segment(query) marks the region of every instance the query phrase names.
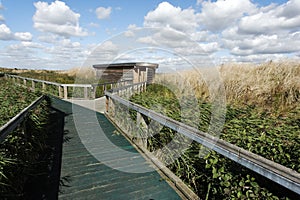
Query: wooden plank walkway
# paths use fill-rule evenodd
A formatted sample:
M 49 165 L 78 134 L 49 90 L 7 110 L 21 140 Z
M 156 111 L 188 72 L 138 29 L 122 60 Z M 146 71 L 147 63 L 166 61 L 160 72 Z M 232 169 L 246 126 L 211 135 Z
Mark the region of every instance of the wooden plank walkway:
M 87 100 L 71 99 L 63 99 L 66 101 L 70 102 L 74 104 L 79 105 L 86 108 L 97 111 L 97 112 L 104 113 L 105 109 L 106 96 L 92 100 Z
M 96 112 L 53 97 L 53 107 L 65 113 L 66 113 L 65 122 L 65 130 L 67 133 L 64 137 L 65 140 L 63 144 L 62 154 L 61 175 L 61 180 L 63 180 L 63 186 L 60 187 L 59 199 L 114 199 L 118 200 L 123 199 L 135 199 L 160 200 L 165 199 L 172 200 L 181 199 L 172 187 L 161 177 L 159 173 L 152 169 L 152 164 L 141 156 L 128 156 L 131 154 L 115 155 L 117 151 L 113 149 L 108 150 L 104 147 L 95 147 L 99 151 L 96 157 L 105 159 L 105 162 L 114 162 L 116 158 L 120 159 L 120 169 L 124 168 L 124 162 L 130 161 L 134 160 L 134 165 L 126 166 L 132 171 L 149 171 L 144 173 L 130 173 L 117 170 L 118 166 L 115 164 L 113 169 L 98 160 L 86 148 L 87 141 L 93 142 L 93 137 L 100 133 L 93 131 L 93 125 L 87 121 L 83 123 L 86 127 L 80 127 L 80 129 L 85 129 L 90 138 L 83 144 L 82 139 L 79 135 L 74 122 L 74 108 L 80 111 L 81 119 L 88 119 L 91 114 Z M 127 151 L 137 153 L 136 149 L 121 135 L 115 134 L 116 129 L 104 115 L 100 113 L 96 113 L 97 118 L 102 128 L 105 135 L 114 145 Z M 118 158 L 123 155 L 122 159 Z

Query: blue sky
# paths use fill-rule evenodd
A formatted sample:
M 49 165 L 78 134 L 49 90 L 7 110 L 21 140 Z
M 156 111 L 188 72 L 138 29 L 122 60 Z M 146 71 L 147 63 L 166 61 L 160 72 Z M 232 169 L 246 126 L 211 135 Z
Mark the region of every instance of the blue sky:
M 190 1 L 174 0 L 170 1 L 106 0 L 95 0 L 77 1 L 73 0 L 59 1 L 3 0 L 0 3 L 0 66 L 5 67 L 31 68 L 38 69 L 66 69 L 95 63 L 119 61 L 149 61 L 172 66 L 183 66 L 187 61 L 219 64 L 229 62 L 264 62 L 269 60 L 294 59 L 300 59 L 300 0 L 294 0 L 217 0 L 213 1 L 197 0 Z

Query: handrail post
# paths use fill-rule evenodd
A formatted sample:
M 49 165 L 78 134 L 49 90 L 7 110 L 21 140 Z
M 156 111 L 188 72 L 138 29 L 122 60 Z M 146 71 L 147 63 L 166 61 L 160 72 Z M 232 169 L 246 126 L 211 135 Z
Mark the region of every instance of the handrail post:
M 140 112 L 137 112 L 137 117 L 136 121 L 138 130 L 143 132 L 146 131 L 146 134 L 141 134 L 139 131 L 137 136 L 137 138 L 136 136 L 137 140 L 137 143 L 144 148 L 147 148 L 147 138 L 148 130 L 149 128 L 142 115 Z M 143 127 L 140 126 L 142 125 Z
M 62 98 L 63 97 L 62 90 L 61 86 L 59 85 L 58 84 L 58 89 L 59 97 Z
M 93 86 L 93 84 L 91 88 L 91 93 L 92 99 L 96 99 L 96 90 L 97 86 Z
M 25 77 L 23 80 L 23 83 L 26 87 L 27 83 Z
M 68 99 L 68 87 L 64 85 L 63 87 L 64 95 L 64 99 Z
M 84 99 L 88 99 L 88 87 L 84 87 Z
M 45 82 L 42 82 L 42 91 L 46 91 L 46 86 Z
M 32 82 L 32 90 L 35 91 L 35 83 L 33 79 Z
M 109 111 L 109 96 L 106 95 L 106 113 L 110 112 Z

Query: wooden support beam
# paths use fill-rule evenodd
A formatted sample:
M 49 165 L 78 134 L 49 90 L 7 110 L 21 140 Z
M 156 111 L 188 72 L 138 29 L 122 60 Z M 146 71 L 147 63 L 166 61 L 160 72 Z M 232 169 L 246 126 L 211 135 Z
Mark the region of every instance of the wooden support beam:
M 94 99 L 96 98 L 96 90 L 97 86 L 92 86 L 91 89 L 91 98 Z
M 33 79 L 32 81 L 32 88 L 34 92 L 35 90 L 35 83 Z
M 68 99 L 68 86 L 63 85 L 65 86 L 63 86 L 64 95 L 64 99 Z
M 84 87 L 84 99 L 88 99 L 88 87 Z
M 61 98 L 63 98 L 62 87 L 60 86 L 58 86 L 58 91 L 60 99 Z
M 110 112 L 109 111 L 109 98 L 110 97 L 106 96 L 106 113 Z

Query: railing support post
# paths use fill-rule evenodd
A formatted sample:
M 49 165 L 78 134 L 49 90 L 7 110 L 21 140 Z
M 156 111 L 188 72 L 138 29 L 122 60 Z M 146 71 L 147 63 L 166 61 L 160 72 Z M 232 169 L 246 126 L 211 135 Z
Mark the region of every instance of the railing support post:
M 59 96 L 61 99 L 63 96 L 62 92 L 62 88 L 59 84 L 58 86 L 58 90 Z
M 137 113 L 137 120 L 136 118 L 137 126 L 138 130 L 139 130 L 137 134 L 139 134 L 136 136 L 137 144 L 140 146 L 144 148 L 147 148 L 147 138 L 148 130 L 148 126 L 144 120 L 142 114 L 138 112 Z M 147 132 L 142 134 L 139 131 L 145 132 L 143 131 Z M 142 126 L 144 127 L 141 127 Z
M 92 86 L 91 89 L 91 93 L 92 99 L 95 99 L 96 97 L 96 90 L 97 86 Z
M 33 79 L 32 82 L 32 90 L 35 91 L 35 83 Z
M 68 97 L 68 87 L 67 86 L 63 86 L 64 95 L 64 99 L 67 99 Z
M 106 104 L 105 109 L 106 107 L 106 113 L 110 112 L 109 111 L 109 98 L 110 97 L 106 96 Z
M 84 87 L 84 99 L 88 99 L 88 87 Z
M 42 91 L 46 91 L 46 86 L 45 82 L 42 82 Z

